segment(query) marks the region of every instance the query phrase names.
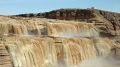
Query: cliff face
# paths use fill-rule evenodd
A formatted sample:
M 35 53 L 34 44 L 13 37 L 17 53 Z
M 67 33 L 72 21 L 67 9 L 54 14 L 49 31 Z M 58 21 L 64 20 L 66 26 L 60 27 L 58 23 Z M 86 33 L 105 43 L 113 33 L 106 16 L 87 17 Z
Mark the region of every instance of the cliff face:
M 98 12 L 101 16 L 102 17 L 104 18 L 102 19 L 106 19 L 102 21 L 105 23 L 106 23 L 106 27 L 111 31 L 108 32 L 110 32 L 114 35 L 120 35 L 120 13 L 115 13 L 102 11 L 98 11 Z
M 92 11 L 88 9 L 59 9 L 61 10 L 56 10 L 48 12 L 35 14 L 30 13 L 32 14 L 21 14 L 16 16 L 29 17 L 36 17 L 47 18 L 54 19 L 67 20 L 80 20 L 94 18 L 95 17 L 92 13 Z
M 68 20 L 76 20 L 89 19 L 94 17 L 94 14 L 93 16 L 92 11 L 86 9 L 84 10 L 75 9 L 74 11 L 74 9 L 68 10 L 61 9 L 61 10 L 56 11 L 52 11 L 49 13 L 45 13 L 45 16 L 43 17 L 54 19 Z
M 100 10 L 94 9 L 59 9 L 61 10 L 56 10 L 44 13 L 32 14 L 24 14 L 18 15 L 16 16 L 29 17 L 35 17 L 46 18 L 53 19 L 68 20 L 83 21 L 90 23 L 95 23 L 96 27 L 98 27 L 98 28 L 100 32 L 101 36 L 106 37 L 112 37 L 118 35 L 120 35 L 120 13 L 117 13 Z

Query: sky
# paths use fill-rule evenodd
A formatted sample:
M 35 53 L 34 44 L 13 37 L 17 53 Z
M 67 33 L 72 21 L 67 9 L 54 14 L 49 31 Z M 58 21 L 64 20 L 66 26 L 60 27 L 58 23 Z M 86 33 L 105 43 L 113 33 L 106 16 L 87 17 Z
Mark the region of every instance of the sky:
M 109 11 L 116 12 L 120 13 L 120 0 L 0 0 L 0 15 L 13 15 L 17 14 L 32 13 L 47 12 L 53 10 L 63 8 L 83 8 L 81 9 L 95 7 L 96 9 L 100 9 Z

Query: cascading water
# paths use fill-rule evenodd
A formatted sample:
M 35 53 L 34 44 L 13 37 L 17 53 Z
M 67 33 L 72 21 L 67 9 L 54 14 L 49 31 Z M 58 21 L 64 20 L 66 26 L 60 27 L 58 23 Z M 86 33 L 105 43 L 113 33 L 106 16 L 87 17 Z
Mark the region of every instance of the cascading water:
M 58 37 L 69 37 L 67 38 L 72 37 L 72 38 L 76 37 L 80 37 L 78 38 L 83 37 L 98 37 L 99 35 L 94 25 L 95 24 L 90 23 L 88 23 L 82 22 L 84 23 L 76 22 L 77 23 L 73 22 L 63 22 L 65 23 L 62 22 L 60 23 L 51 23 L 47 24 L 48 34 L 49 36 Z
M 97 30 L 94 25 L 95 24 L 87 23 L 76 22 L 61 21 L 60 20 L 58 24 L 58 21 L 53 21 L 54 23 L 45 20 L 39 19 L 36 20 L 43 20 L 38 22 L 34 19 L 26 19 L 18 20 L 7 18 L 6 21 L 7 19 L 6 23 L 3 23 L 3 20 L 0 20 L 0 43 L 0 58 L 3 57 L 9 56 L 7 61 L 4 61 L 6 63 L 1 63 L 2 62 L 4 62 L 1 60 L 7 60 L 5 59 L 0 60 L 0 64 L 0 67 L 73 67 L 80 64 L 85 60 L 94 59 L 98 57 L 105 56 L 109 55 L 111 53 L 112 49 L 114 49 L 116 45 L 112 40 L 105 38 L 100 38 Z M 9 60 L 9 62 L 10 65 L 6 66 L 4 65 L 6 65 Z M 5 46 L 3 47 L 1 49 L 1 46 Z M 3 49 L 4 47 L 4 51 L 1 51 Z M 5 51 L 7 53 L 4 55 Z
M 108 41 L 106 40 L 101 40 L 104 45 L 99 42 L 92 42 L 95 41 L 90 39 L 84 38 L 81 39 L 77 38 L 59 38 L 58 41 L 56 41 L 52 38 L 45 38 L 29 37 L 6 37 L 8 38 L 4 38 L 3 44 L 6 46 L 11 56 L 11 61 L 13 61 L 13 63 L 14 67 L 58 67 L 61 63 L 63 66 L 63 63 L 66 67 L 70 67 L 72 65 L 79 64 L 84 60 L 94 58 L 98 56 L 101 56 L 109 54 L 112 48 L 113 44 L 104 41 Z M 97 48 L 101 47 L 101 49 L 99 49 Z M 100 39 L 95 39 L 98 40 Z M 96 47 L 97 46 L 98 46 L 100 47 Z M 97 44 L 98 43 L 100 44 Z M 109 45 L 110 44 L 112 45 Z M 107 49 L 104 49 L 105 48 Z
M 41 35 L 40 29 L 42 29 L 42 27 L 39 27 L 37 24 L 33 26 L 31 25 L 33 24 L 29 25 L 20 24 L 6 23 L 0 23 L 0 34 L 3 35 L 21 35 L 19 36 L 24 35 L 39 35 L 37 36 Z M 44 28 L 44 27 L 43 26 L 43 28 Z

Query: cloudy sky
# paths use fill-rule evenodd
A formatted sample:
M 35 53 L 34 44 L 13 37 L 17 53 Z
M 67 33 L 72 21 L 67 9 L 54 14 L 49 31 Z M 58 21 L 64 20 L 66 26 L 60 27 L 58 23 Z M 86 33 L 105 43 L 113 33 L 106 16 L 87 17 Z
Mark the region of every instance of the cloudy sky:
M 106 10 L 116 12 L 120 12 L 120 0 L 0 0 L 0 15 L 11 15 L 15 14 L 28 13 L 36 13 L 49 11 L 62 8 L 87 8 L 94 7 L 98 9 Z

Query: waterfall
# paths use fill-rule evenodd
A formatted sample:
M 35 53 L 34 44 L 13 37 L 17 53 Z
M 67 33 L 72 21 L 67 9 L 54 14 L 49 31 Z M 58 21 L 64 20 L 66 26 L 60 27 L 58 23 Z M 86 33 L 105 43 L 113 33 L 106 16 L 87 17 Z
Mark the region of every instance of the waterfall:
M 13 63 L 14 67 L 50 67 L 57 67 L 61 64 L 63 64 L 67 67 L 71 67 L 69 66 L 79 64 L 84 60 L 85 60 L 98 57 L 100 56 L 104 56 L 110 53 L 112 48 L 114 45 L 114 44 L 106 39 L 102 40 L 100 39 L 92 40 L 94 39 L 82 38 L 60 38 L 56 39 L 52 38 L 48 38 L 30 37 L 5 37 L 2 43 L 7 47 L 11 57 L 11 61 L 13 61 Z
M 98 37 L 99 35 L 96 28 L 95 28 L 94 24 L 90 23 L 88 23 L 82 22 L 84 23 L 76 22 L 63 22 L 65 23 L 62 22 L 60 23 L 49 23 L 47 24 L 48 34 L 49 36 L 60 37 L 69 37 L 67 38 L 76 37 L 80 37 L 78 38 L 83 37 Z
M 10 61 L 9 59 L 10 63 L 13 67 L 73 67 L 82 63 L 82 65 L 85 60 L 95 59 L 99 57 L 105 57 L 109 55 L 116 46 L 116 42 L 115 44 L 114 41 L 107 38 L 103 38 L 99 37 L 99 32 L 93 23 L 80 22 L 70 21 L 57 21 L 49 22 L 49 20 L 41 19 L 27 19 L 23 18 L 18 20 L 19 19 L 11 19 L 6 17 L 6 20 L 0 20 L 0 53 L 0 58 L 3 57 L 9 56 Z M 3 52 L 1 51 L 3 48 L 1 48 L 1 45 L 4 46 L 4 49 L 6 51 L 8 55 L 2 55 Z M 0 66 L 8 64 L 6 60 L 6 64 L 3 63 L 3 65 L 1 62 L 4 62 L 1 60 L 0 59 Z M 5 60 L 7 59 L 2 59 Z

